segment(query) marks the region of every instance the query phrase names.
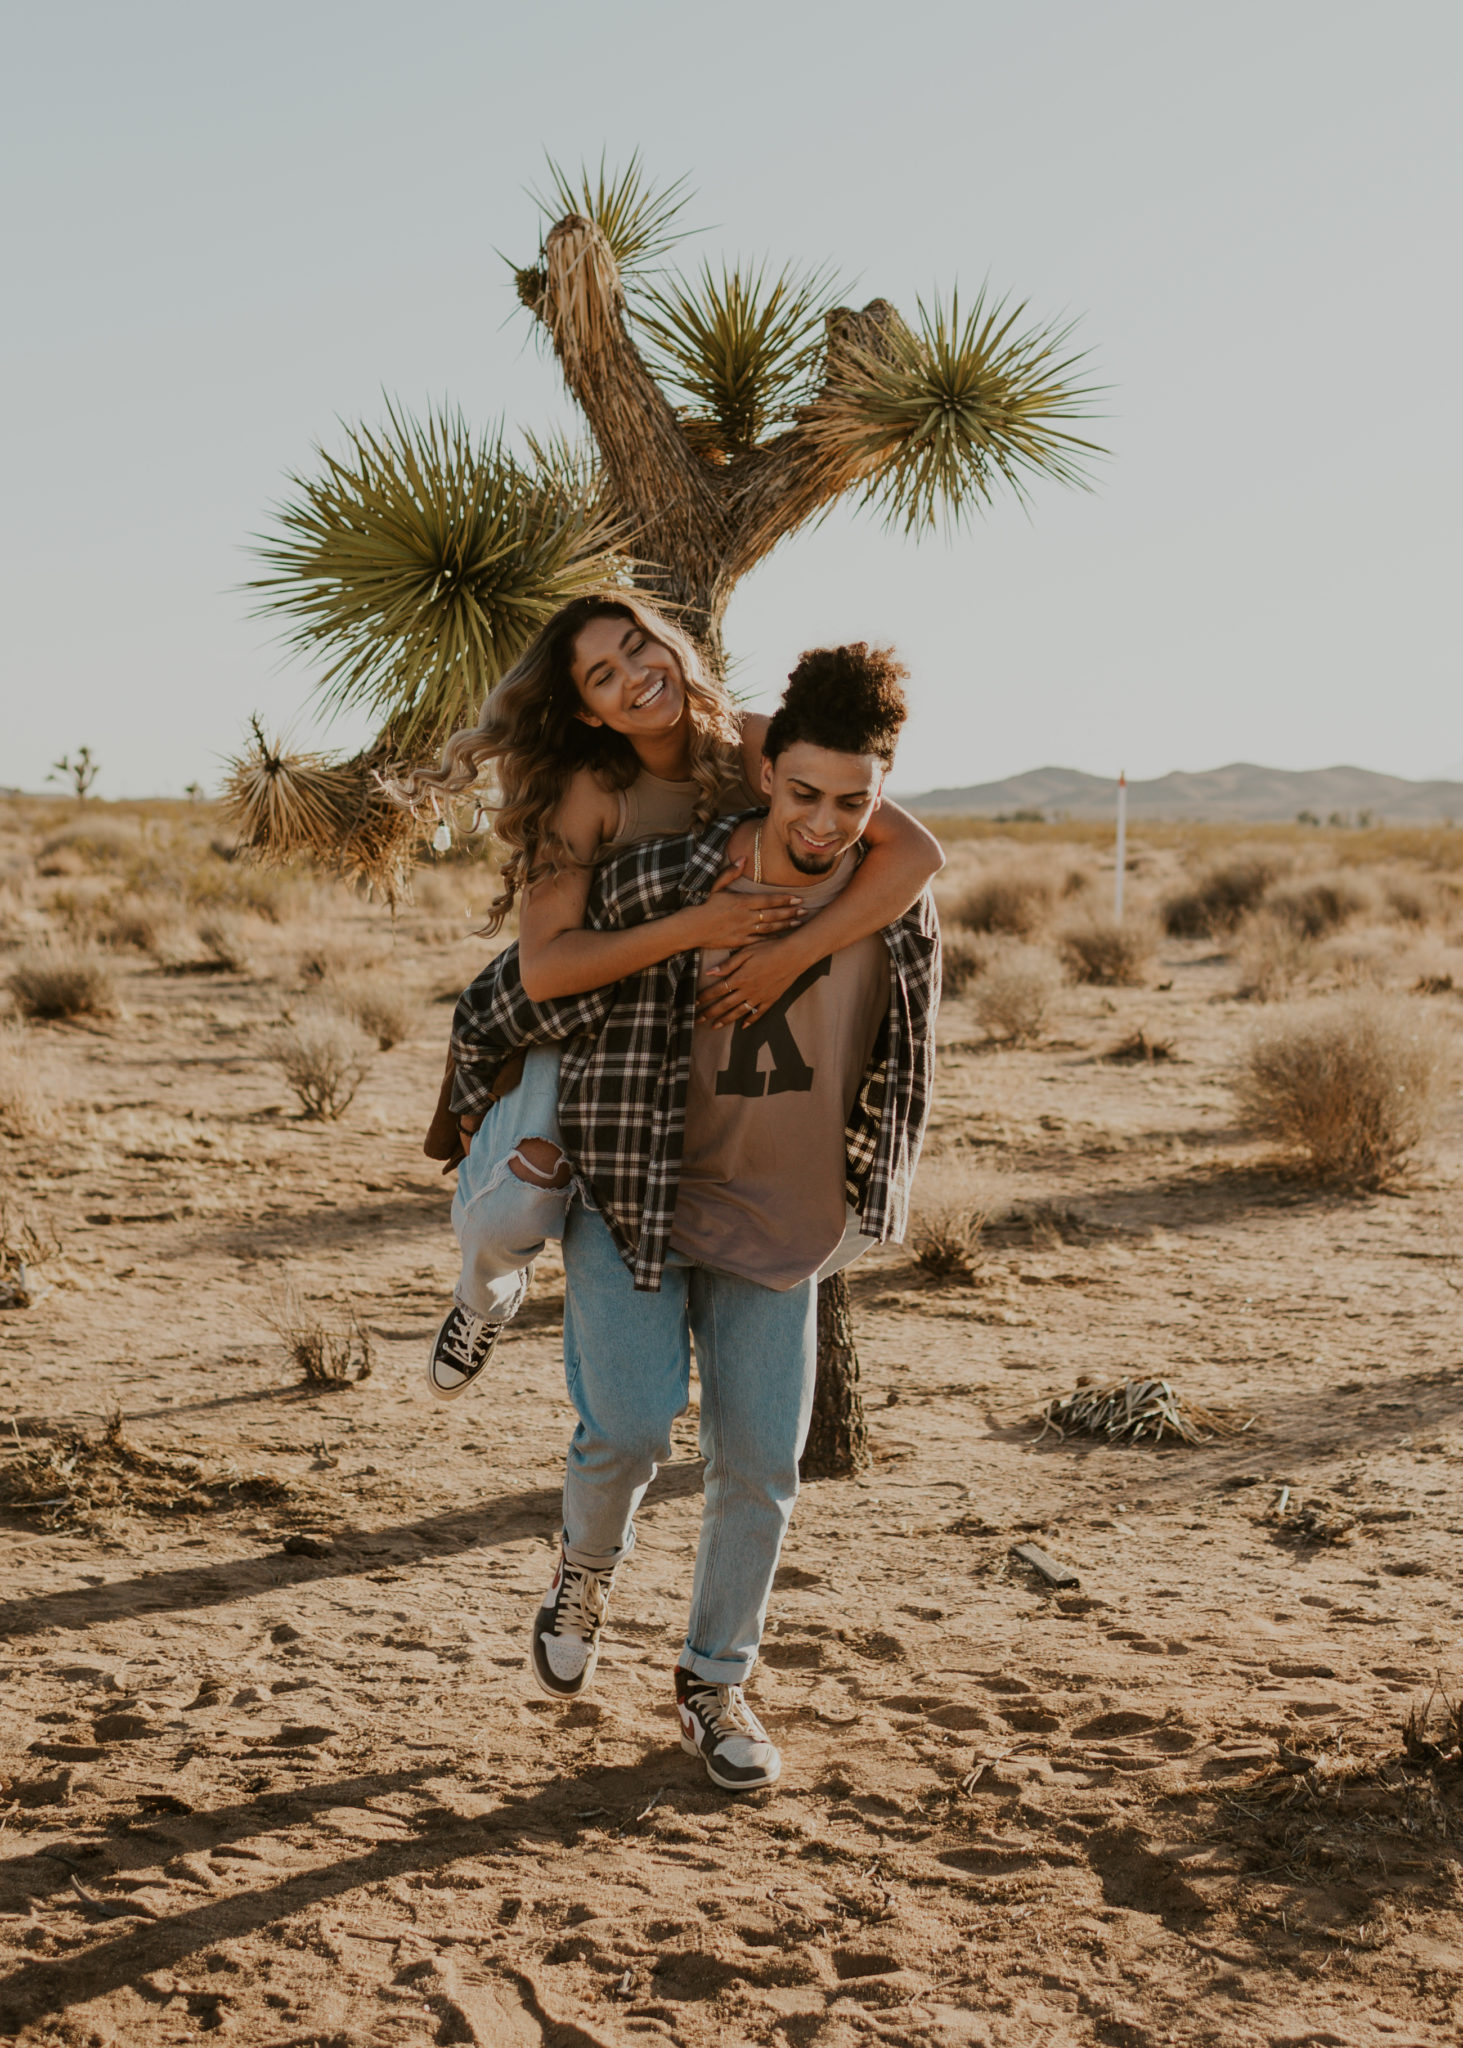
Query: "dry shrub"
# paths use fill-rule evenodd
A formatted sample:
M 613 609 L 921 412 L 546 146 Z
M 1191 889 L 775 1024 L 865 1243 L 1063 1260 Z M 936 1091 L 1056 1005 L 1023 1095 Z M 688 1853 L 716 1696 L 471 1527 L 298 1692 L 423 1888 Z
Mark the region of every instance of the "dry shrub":
M 941 1283 L 972 1284 L 979 1235 L 996 1204 L 989 1175 L 982 1175 L 966 1161 L 943 1154 L 928 1160 L 921 1174 L 916 1198 L 911 1213 L 906 1243 L 916 1263 L 927 1276 Z
M 1056 961 L 1045 949 L 1016 942 L 1000 946 L 990 957 L 976 985 L 973 1000 L 976 1019 L 989 1036 L 1024 1044 L 1036 1038 L 1044 1025 L 1049 1007 L 1062 979 Z
M 53 1135 L 60 1124 L 59 1105 L 55 1084 L 25 1029 L 9 1022 L 0 1025 L 0 1129 L 17 1139 L 40 1138 Z
M 208 963 L 226 971 L 242 973 L 250 972 L 253 962 L 247 927 L 239 916 L 221 912 L 202 922 L 197 929 L 197 937 L 208 958 Z
M 298 1099 L 305 1119 L 336 1121 L 349 1106 L 369 1066 L 373 1050 L 369 1040 L 351 1019 L 325 1007 L 306 1009 L 288 1023 L 282 1044 L 273 1056 Z
M 416 992 L 405 983 L 374 974 L 361 974 L 327 982 L 323 998 L 375 1039 L 383 1052 L 408 1039 L 419 1020 L 421 1002 Z
M 1163 908 L 1163 926 L 1169 936 L 1180 938 L 1209 938 L 1231 933 L 1259 904 L 1276 877 L 1276 862 L 1263 856 L 1247 856 L 1212 866 L 1192 887 L 1168 899 Z
M 1418 1001 L 1368 992 L 1303 1005 L 1255 1031 L 1231 1084 L 1242 1112 L 1257 1131 L 1301 1156 L 1314 1179 L 1370 1189 L 1391 1183 L 1433 1123 L 1453 1068 L 1453 1036 Z
M 117 1513 L 171 1515 L 215 1512 L 246 1504 L 274 1504 L 292 1499 L 293 1490 L 286 1481 L 227 1465 L 211 1473 L 193 1459 L 146 1451 L 125 1438 L 121 1413 L 112 1414 L 98 1438 L 74 1430 L 27 1445 L 17 1437 L 0 1467 L 0 1505 L 34 1519 L 43 1529 L 103 1532 Z
M 115 867 L 135 853 L 139 845 L 139 833 L 135 826 L 104 814 L 81 818 L 53 833 L 42 844 L 36 861 L 41 874 L 61 874 L 83 872 L 87 867 Z
M 39 1019 L 60 1019 L 81 1016 L 111 1017 L 117 1009 L 113 970 L 103 955 L 94 949 L 73 944 L 31 948 L 18 955 L 5 983 L 23 1015 Z
M 1445 903 L 1436 885 L 1423 878 L 1404 874 L 1386 876 L 1382 883 L 1382 895 L 1386 910 L 1394 920 L 1423 928 L 1445 914 Z
M 965 994 L 984 967 L 988 950 L 972 934 L 957 927 L 947 934 L 942 934 L 941 963 L 942 994 L 957 998 Z
M 1193 1446 L 1240 1434 L 1253 1426 L 1253 1418 L 1206 1406 L 1179 1395 L 1168 1380 L 1136 1378 L 1099 1386 L 1084 1374 L 1072 1393 L 1049 1401 L 1033 1419 L 1042 1424 L 1037 1443 L 1053 1432 L 1060 1442 L 1073 1435 L 1092 1436 L 1108 1442 L 1131 1443 L 1147 1440 L 1160 1444 L 1165 1438 Z
M 367 944 L 353 940 L 342 941 L 328 937 L 319 937 L 302 950 L 298 958 L 298 971 L 302 980 L 309 982 L 342 981 L 382 967 L 386 962 L 386 956 Z
M 1108 916 L 1091 913 L 1063 927 L 1059 941 L 1063 956 L 1076 981 L 1107 986 L 1134 986 L 1142 982 L 1155 950 L 1156 935 L 1151 921 L 1139 912 L 1119 922 Z
M 1373 892 L 1360 878 L 1340 870 L 1331 874 L 1315 875 L 1284 883 L 1269 891 L 1264 906 L 1271 915 L 1285 922 L 1301 937 L 1315 939 L 1336 931 L 1376 903 Z
M 98 924 L 98 937 L 107 945 L 152 953 L 157 951 L 160 934 L 177 923 L 176 906 L 168 900 L 139 894 L 113 904 L 102 916 Z
M 1086 877 L 1074 868 L 1063 875 L 1047 861 L 1010 861 L 979 876 L 953 905 L 956 921 L 973 931 L 1028 938 L 1048 922 L 1060 896 L 1073 896 L 1085 885 Z
M 1314 942 L 1305 938 L 1289 921 L 1262 909 L 1242 927 L 1238 948 L 1240 979 L 1237 992 L 1241 998 L 1269 1002 L 1285 999 L 1299 987 L 1314 981 L 1321 973 L 1322 961 Z
M 294 1289 L 286 1288 L 267 1307 L 265 1319 L 308 1384 L 338 1390 L 348 1388 L 372 1376 L 374 1360 L 370 1334 L 353 1304 L 338 1321 L 329 1320 L 319 1307 L 305 1301 Z

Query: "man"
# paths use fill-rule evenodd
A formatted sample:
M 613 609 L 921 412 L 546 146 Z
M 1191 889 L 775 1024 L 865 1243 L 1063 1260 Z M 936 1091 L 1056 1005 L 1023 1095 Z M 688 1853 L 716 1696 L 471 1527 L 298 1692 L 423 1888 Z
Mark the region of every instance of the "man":
M 633 1518 L 688 1400 L 691 1337 L 700 1375 L 705 1504 L 687 1637 L 674 1674 L 683 1745 L 725 1790 L 750 1790 L 776 1782 L 781 1759 L 742 1694 L 758 1650 L 810 1415 L 816 1355 L 816 1281 L 866 1243 L 900 1235 L 928 1110 L 939 972 L 938 928 L 928 896 L 892 926 L 815 964 L 767 1009 L 742 996 L 735 971 L 682 955 L 602 992 L 530 1006 L 505 955 L 463 995 L 454 1025 L 455 1110 L 471 1113 L 489 1098 L 494 1070 L 515 1046 L 566 1037 L 558 1102 L 564 1148 L 585 1198 L 573 1202 L 564 1232 L 566 1377 L 578 1419 L 567 1459 L 561 1559 L 532 1629 L 533 1676 L 548 1696 L 573 1700 L 593 1681 L 610 1591 L 634 1544 Z M 804 655 L 766 734 L 762 781 L 769 808 L 679 839 L 646 842 L 611 861 L 597 880 L 589 918 L 607 929 L 702 899 L 727 860 L 745 859 L 747 877 L 731 886 L 778 896 L 796 885 L 810 914 L 840 892 L 857 866 L 859 839 L 880 799 L 906 709 L 893 657 L 860 645 Z

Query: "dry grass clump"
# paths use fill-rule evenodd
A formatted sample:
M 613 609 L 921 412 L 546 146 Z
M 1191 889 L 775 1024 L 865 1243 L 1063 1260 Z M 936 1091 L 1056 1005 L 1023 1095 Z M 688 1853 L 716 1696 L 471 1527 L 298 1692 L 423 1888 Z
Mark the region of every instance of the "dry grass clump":
M 60 1109 L 55 1086 L 42 1059 L 37 1054 L 26 1030 L 12 1022 L 0 1023 L 0 1129 L 18 1140 L 52 1136 L 60 1124 Z
M 1075 980 L 1083 983 L 1108 986 L 1132 986 L 1141 984 L 1152 959 L 1157 937 L 1151 921 L 1139 911 L 1121 921 L 1093 912 L 1066 925 L 1059 935 L 1060 950 Z
M 942 994 L 956 999 L 965 994 L 984 968 L 988 949 L 967 931 L 957 927 L 942 935 L 941 960 Z
M 94 948 L 75 945 L 56 945 L 31 948 L 18 955 L 5 983 L 22 1015 L 38 1019 L 62 1019 L 80 1016 L 108 1017 L 116 1013 L 116 991 L 112 968 L 103 955 Z
M 354 939 L 341 940 L 325 936 L 317 936 L 298 955 L 298 971 L 302 980 L 309 982 L 345 981 L 386 966 L 387 956 L 373 946 Z
M 1303 1005 L 1256 1030 L 1231 1082 L 1241 1111 L 1260 1135 L 1274 1139 L 1303 1160 L 1310 1175 L 1323 1182 L 1362 1188 L 1383 1187 L 1393 1180 L 1433 1124 L 1455 1065 L 1453 1035 L 1413 998 L 1365 992 Z
M 1298 878 L 1276 886 L 1265 898 L 1265 909 L 1274 917 L 1285 922 L 1302 938 L 1316 939 L 1337 931 L 1376 903 L 1374 893 L 1364 881 L 1353 873 L 1339 870 L 1332 873 Z
M 97 925 L 97 935 L 103 943 L 116 948 L 129 948 L 148 953 L 157 952 L 161 932 L 177 924 L 177 905 L 166 899 L 145 895 L 130 895 L 103 911 Z
M 202 921 L 197 929 L 197 937 L 210 963 L 225 971 L 245 973 L 252 969 L 253 959 L 248 930 L 242 918 L 224 911 Z
M 999 1204 L 988 1174 L 982 1175 L 966 1160 L 946 1154 L 930 1158 L 922 1171 L 905 1241 L 915 1262 L 928 1277 L 943 1284 L 972 1284 L 979 1238 L 988 1218 Z
M 977 1020 L 989 1036 L 1017 1044 L 1025 1044 L 1040 1036 L 1051 1002 L 1062 982 L 1056 960 L 1042 948 L 1010 941 L 993 952 L 974 987 L 973 1006 Z
M 1084 1375 L 1073 1392 L 1048 1402 L 1034 1419 L 1041 1424 L 1037 1442 L 1054 1432 L 1060 1441 L 1072 1435 L 1090 1436 L 1115 1443 L 1162 1442 L 1166 1434 L 1172 1441 L 1195 1445 L 1240 1434 L 1253 1426 L 1254 1417 L 1232 1415 L 1180 1397 L 1167 1380 L 1139 1378 L 1098 1386 Z
M 112 867 L 120 864 L 137 851 L 140 833 L 132 823 L 105 813 L 89 813 L 46 837 L 39 850 L 36 866 L 42 875 L 83 872 L 87 867 Z
M 265 1319 L 308 1384 L 341 1391 L 372 1376 L 374 1357 L 370 1334 L 353 1305 L 338 1322 L 329 1320 L 317 1306 L 308 1303 L 292 1289 L 286 1288 L 267 1307 Z
M 1303 936 L 1289 920 L 1262 909 L 1242 926 L 1237 950 L 1240 975 L 1237 993 L 1241 998 L 1266 1002 L 1282 1000 L 1302 986 L 1317 980 L 1323 966 L 1316 944 Z
M 181 1515 L 216 1512 L 244 1504 L 275 1504 L 292 1499 L 293 1489 L 283 1480 L 226 1466 L 210 1473 L 194 1459 L 148 1452 L 125 1438 L 121 1413 L 112 1414 L 99 1437 L 73 1430 L 29 1444 L 16 1435 L 0 1465 L 0 1507 L 25 1515 L 47 1530 L 71 1529 L 99 1533 L 119 1514 Z
M 369 973 L 344 977 L 326 983 L 322 998 L 376 1039 L 379 1049 L 385 1051 L 408 1039 L 420 1020 L 420 1000 L 415 990 L 401 981 Z
M 350 1105 L 370 1064 L 374 1049 L 359 1025 L 335 1011 L 322 1006 L 306 1009 L 288 1022 L 282 1042 L 271 1057 L 284 1073 L 307 1120 L 337 1121 Z
M 1192 887 L 1166 900 L 1161 917 L 1167 935 L 1178 938 L 1208 938 L 1229 934 L 1258 906 L 1277 875 L 1277 864 L 1272 858 L 1250 855 L 1217 864 L 1204 873 Z
M 1086 884 L 1086 876 L 1078 869 L 1068 869 L 1064 875 L 1047 860 L 1011 860 L 980 875 L 952 904 L 954 920 L 973 931 L 1028 938 L 1046 926 L 1060 897 L 1076 895 Z

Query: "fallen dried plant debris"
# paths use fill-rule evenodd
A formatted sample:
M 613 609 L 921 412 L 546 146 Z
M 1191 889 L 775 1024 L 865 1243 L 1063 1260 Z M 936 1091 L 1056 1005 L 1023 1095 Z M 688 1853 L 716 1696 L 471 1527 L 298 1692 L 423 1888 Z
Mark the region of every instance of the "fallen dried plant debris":
M 1413 1761 L 1431 1764 L 1463 1764 L 1463 1699 L 1453 1700 L 1440 1685 L 1435 1685 L 1424 1702 L 1414 1702 L 1402 1724 L 1403 1745 L 1407 1757 Z M 1435 1716 L 1434 1708 L 1441 1704 L 1441 1716 Z
M 38 1268 L 59 1255 L 59 1241 L 52 1237 L 44 1237 L 29 1215 L 11 1208 L 0 1197 L 0 1309 L 26 1309 L 51 1289 L 41 1277 Z
M 68 1430 L 26 1446 L 16 1431 L 9 1455 L 0 1466 L 0 1506 L 33 1518 L 45 1529 L 99 1531 L 116 1514 L 182 1515 L 217 1512 L 244 1504 L 273 1505 L 294 1499 L 294 1490 L 286 1481 L 226 1465 L 210 1473 L 193 1458 L 149 1452 L 125 1438 L 121 1413 L 114 1413 L 98 1436 Z
M 1061 1440 L 1071 1435 L 1093 1436 L 1112 1442 L 1162 1441 L 1165 1436 L 1192 1446 L 1242 1434 L 1253 1426 L 1255 1418 L 1213 1409 L 1180 1397 L 1166 1379 L 1134 1379 L 1103 1385 L 1080 1385 L 1071 1393 L 1048 1402 L 1033 1419 L 1042 1424 L 1036 1442 L 1053 1432 Z
M 1153 1063 L 1175 1059 L 1173 1039 L 1149 1038 L 1141 1025 L 1129 1036 L 1102 1056 L 1106 1061 L 1116 1063 Z
M 1317 1495 L 1291 1501 L 1289 1488 L 1284 1486 L 1269 1516 L 1280 1533 L 1311 1543 L 1343 1544 L 1351 1541 L 1358 1521 L 1358 1515 L 1327 1496 Z

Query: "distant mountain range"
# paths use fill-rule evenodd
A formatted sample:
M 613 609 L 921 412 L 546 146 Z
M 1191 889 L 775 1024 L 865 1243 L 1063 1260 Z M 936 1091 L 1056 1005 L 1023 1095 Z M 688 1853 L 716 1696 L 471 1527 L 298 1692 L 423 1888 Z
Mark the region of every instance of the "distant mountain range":
M 1128 784 L 1129 817 L 1181 821 L 1292 822 L 1302 814 L 1320 822 L 1432 823 L 1463 820 L 1463 780 L 1414 781 L 1347 766 L 1307 771 L 1285 771 L 1243 762 L 1193 774 L 1177 772 Z M 909 809 L 922 814 L 1006 816 L 1025 811 L 1077 819 L 1112 816 L 1115 804 L 1116 780 L 1058 767 L 1044 767 L 992 783 L 937 789 L 899 798 Z

